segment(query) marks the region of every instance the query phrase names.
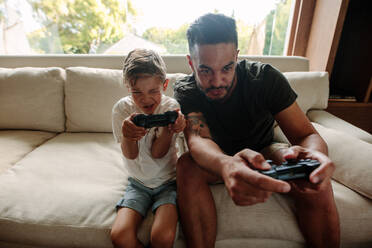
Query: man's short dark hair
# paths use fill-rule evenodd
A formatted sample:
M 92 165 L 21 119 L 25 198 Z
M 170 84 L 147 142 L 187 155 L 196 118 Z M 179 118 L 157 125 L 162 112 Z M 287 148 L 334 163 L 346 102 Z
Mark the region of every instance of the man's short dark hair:
M 210 13 L 200 17 L 191 24 L 187 31 L 187 36 L 189 47 L 189 51 L 191 55 L 191 53 L 195 45 L 195 44 L 202 45 L 208 44 L 229 43 L 234 43 L 238 47 L 237 33 L 235 20 L 233 18 L 226 16 L 222 14 L 214 14 Z

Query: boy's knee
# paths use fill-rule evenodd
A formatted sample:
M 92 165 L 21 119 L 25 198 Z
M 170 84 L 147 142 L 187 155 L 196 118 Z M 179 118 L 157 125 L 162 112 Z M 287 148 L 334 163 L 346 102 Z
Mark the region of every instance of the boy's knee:
M 165 248 L 169 247 L 169 248 L 173 247 L 174 240 L 175 238 L 175 230 L 152 230 L 151 235 L 151 247 L 160 247 Z
M 122 230 L 112 229 L 110 235 L 111 240 L 115 248 L 132 248 L 136 247 L 137 239 L 136 234 L 133 232 L 129 230 Z

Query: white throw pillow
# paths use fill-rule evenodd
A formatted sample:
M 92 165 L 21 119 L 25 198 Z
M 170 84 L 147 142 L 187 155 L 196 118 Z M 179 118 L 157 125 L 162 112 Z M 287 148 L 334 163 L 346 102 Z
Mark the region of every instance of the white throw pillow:
M 304 113 L 306 113 L 310 109 L 326 109 L 328 104 L 329 92 L 329 81 L 327 72 L 283 72 L 284 75 L 288 80 L 292 88 L 298 95 L 297 102 Z
M 66 122 L 66 129 L 70 132 L 112 132 L 111 115 L 113 106 L 119 99 L 128 95 L 127 87 L 123 83 L 123 76 L 121 70 L 104 69 L 81 67 L 68 67 L 66 71 L 65 98 Z M 176 79 L 186 74 L 176 73 L 178 74 L 168 74 L 167 76 L 170 80 L 165 94 L 169 96 L 173 96 L 173 85 Z
M 103 69 L 80 67 L 68 67 L 66 71 L 65 98 L 66 124 L 66 130 L 72 132 L 111 132 L 111 114 L 113 105 L 121 98 L 127 94 L 126 87 L 122 87 L 122 72 L 119 70 Z
M 18 68 L 14 69 L 0 68 L 0 129 L 26 129 L 47 131 L 60 132 L 64 131 L 65 121 L 63 101 L 64 94 L 63 91 L 63 85 L 65 76 L 63 68 L 36 68 L 28 67 L 26 68 Z

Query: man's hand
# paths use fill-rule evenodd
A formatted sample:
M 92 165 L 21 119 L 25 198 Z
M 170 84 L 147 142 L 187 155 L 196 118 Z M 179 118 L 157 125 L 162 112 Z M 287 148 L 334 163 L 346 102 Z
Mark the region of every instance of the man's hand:
M 222 176 L 229 194 L 236 205 L 251 205 L 262 202 L 265 202 L 272 193 L 272 192 L 285 193 L 290 191 L 290 185 L 286 182 L 274 179 L 261 174 L 253 169 L 265 170 L 270 168 L 270 166 L 261 154 L 248 149 L 245 149 L 236 154 L 228 161 L 223 171 Z
M 176 109 L 177 113 L 178 111 L 178 116 L 174 124 L 170 124 L 168 125 L 168 129 L 176 133 L 182 132 L 186 126 L 186 121 L 184 116 L 181 112 L 180 109 Z
M 335 169 L 335 166 L 328 156 L 318 151 L 306 148 L 299 146 L 293 146 L 287 149 L 283 149 L 282 152 L 283 160 L 290 159 L 303 159 L 308 158 L 312 159 L 317 160 L 321 163 L 319 167 L 312 172 L 309 177 L 310 182 L 307 180 L 294 180 L 290 182 L 291 186 L 295 188 L 299 191 L 306 192 L 310 192 L 314 190 L 318 190 L 322 188 L 325 184 L 331 177 Z
M 123 137 L 129 140 L 133 141 L 137 141 L 141 139 L 147 132 L 145 128 L 137 126 L 133 123 L 133 117 L 137 115 L 138 114 L 133 114 L 131 115 L 123 121 L 122 128 Z

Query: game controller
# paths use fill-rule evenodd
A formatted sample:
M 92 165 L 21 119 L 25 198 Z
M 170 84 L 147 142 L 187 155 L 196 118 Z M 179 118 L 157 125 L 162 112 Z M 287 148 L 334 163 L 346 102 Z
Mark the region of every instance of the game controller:
M 319 167 L 320 163 L 319 161 L 310 159 L 302 159 L 298 160 L 288 160 L 279 165 L 274 164 L 270 159 L 266 161 L 272 166 L 270 170 L 260 170 L 259 172 L 267 176 L 277 179 L 286 181 L 296 179 L 308 179 L 312 171 Z
M 158 127 L 162 126 L 166 126 L 169 124 L 174 124 L 178 116 L 178 112 L 176 111 L 168 111 L 163 114 L 156 114 L 150 115 L 140 114 L 135 116 L 132 121 L 135 125 L 146 128 Z

